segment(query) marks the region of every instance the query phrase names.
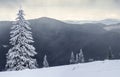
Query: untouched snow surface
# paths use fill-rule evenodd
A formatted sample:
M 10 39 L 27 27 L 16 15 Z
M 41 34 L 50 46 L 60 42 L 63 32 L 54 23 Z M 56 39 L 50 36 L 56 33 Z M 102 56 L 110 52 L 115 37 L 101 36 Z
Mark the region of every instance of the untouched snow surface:
M 120 77 L 120 60 L 107 60 L 103 61 L 99 61 L 87 63 L 77 64 L 62 66 L 55 67 L 45 68 L 37 69 L 29 70 L 29 69 L 21 71 L 4 72 L 0 72 L 0 77 Z

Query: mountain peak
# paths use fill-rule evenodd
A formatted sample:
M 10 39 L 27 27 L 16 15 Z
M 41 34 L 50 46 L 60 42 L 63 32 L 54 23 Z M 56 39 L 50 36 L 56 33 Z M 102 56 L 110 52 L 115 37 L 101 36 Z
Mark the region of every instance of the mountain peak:
M 49 23 L 54 23 L 58 24 L 61 23 L 65 23 L 61 21 L 53 18 L 45 17 L 40 17 L 42 18 L 37 18 L 36 20 Z
M 52 19 L 54 18 L 44 17 L 40 17 L 40 18 L 37 19 Z

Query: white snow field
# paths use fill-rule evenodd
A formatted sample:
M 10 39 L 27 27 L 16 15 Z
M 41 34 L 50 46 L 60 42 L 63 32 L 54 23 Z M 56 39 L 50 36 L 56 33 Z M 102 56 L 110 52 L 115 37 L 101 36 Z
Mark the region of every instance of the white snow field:
M 29 69 L 21 71 L 15 71 L 9 72 L 11 71 L 7 72 L 9 71 L 5 72 L 0 72 L 0 77 L 120 77 L 120 60 L 106 60 L 104 61 L 98 61 L 87 63 L 78 64 L 68 65 L 55 67 L 45 68 L 37 69 L 29 70 Z

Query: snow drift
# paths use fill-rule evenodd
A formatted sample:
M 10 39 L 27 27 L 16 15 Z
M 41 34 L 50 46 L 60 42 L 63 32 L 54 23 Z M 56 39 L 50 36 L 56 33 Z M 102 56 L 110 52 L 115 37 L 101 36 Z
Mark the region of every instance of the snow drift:
M 0 72 L 0 77 L 120 77 L 120 60 L 106 60 L 104 61 L 99 61 L 87 63 L 77 64 L 63 66 L 55 67 L 45 68 L 37 69 L 29 70 L 29 69 L 21 71 L 16 71 L 8 72 L 10 71 L 4 72 Z

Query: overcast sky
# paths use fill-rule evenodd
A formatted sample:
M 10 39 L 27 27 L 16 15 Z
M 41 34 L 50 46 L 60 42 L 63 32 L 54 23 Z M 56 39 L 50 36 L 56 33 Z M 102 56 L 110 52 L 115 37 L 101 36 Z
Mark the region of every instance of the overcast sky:
M 120 0 L 0 0 L 0 20 L 14 20 L 16 18 L 16 14 L 18 11 L 20 5 L 22 5 L 22 9 L 23 8 L 26 15 L 26 19 L 30 19 L 42 17 L 49 17 L 58 19 L 63 20 L 99 20 L 109 18 L 120 19 Z

